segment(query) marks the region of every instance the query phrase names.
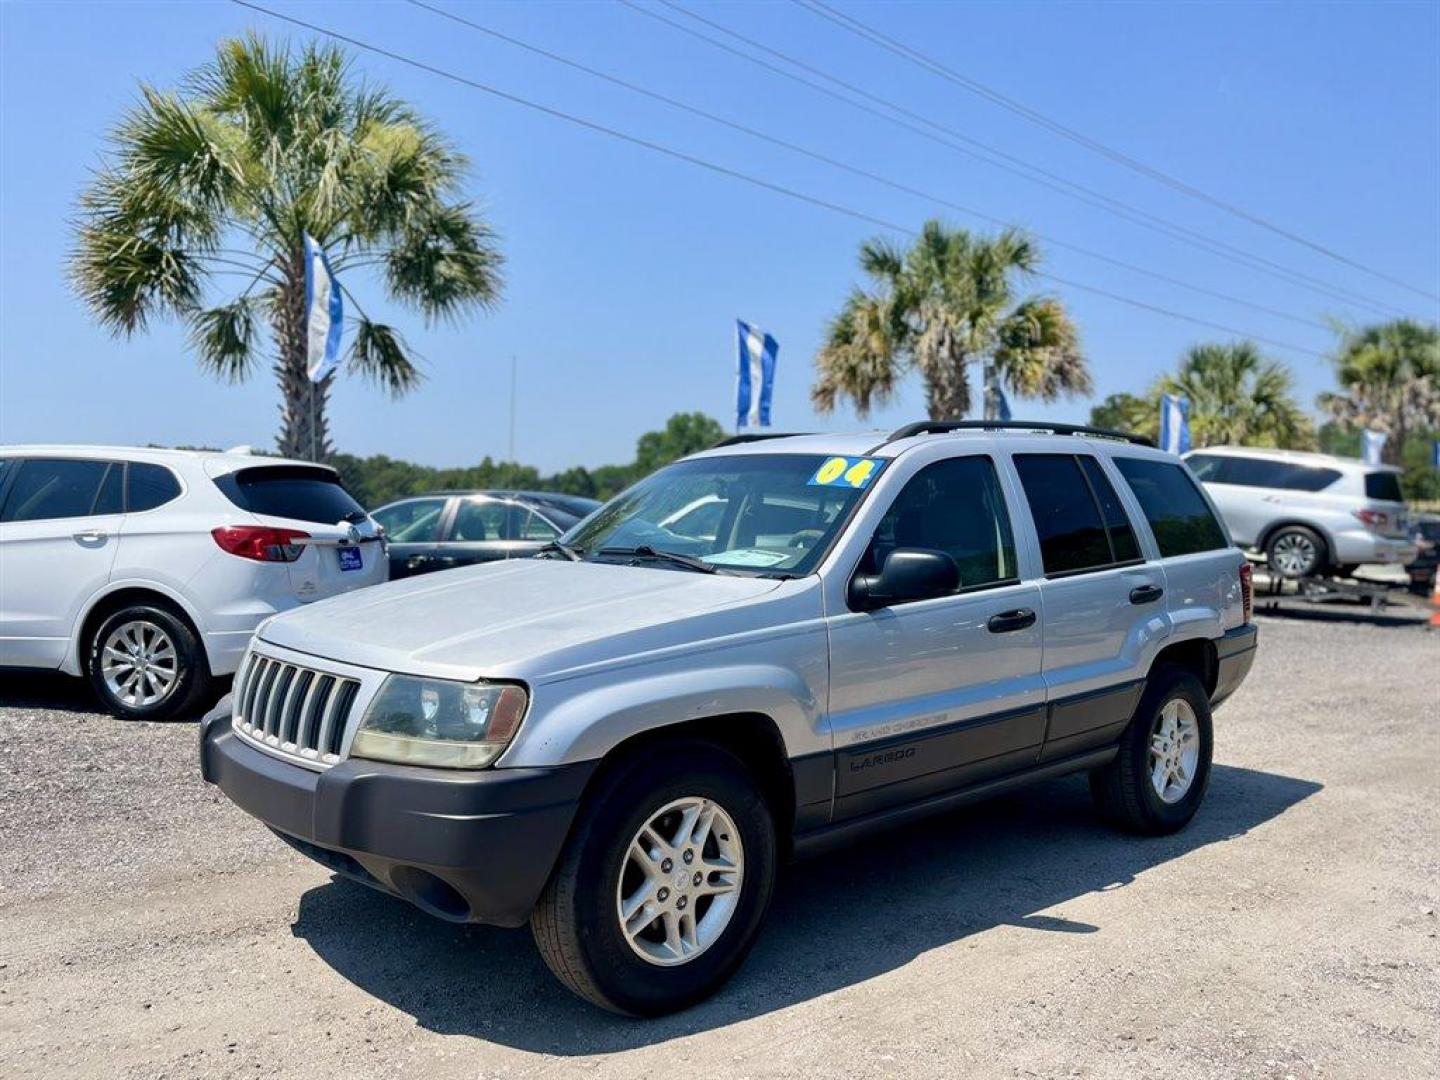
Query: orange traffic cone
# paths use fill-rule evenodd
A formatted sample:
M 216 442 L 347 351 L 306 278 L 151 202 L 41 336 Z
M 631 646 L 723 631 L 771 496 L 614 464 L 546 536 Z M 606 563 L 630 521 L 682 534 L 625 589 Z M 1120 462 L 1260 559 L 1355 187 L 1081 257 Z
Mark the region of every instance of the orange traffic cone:
M 1434 586 L 1430 603 L 1432 609 L 1429 624 L 1430 629 L 1440 628 L 1440 568 L 1437 568 L 1434 580 Z

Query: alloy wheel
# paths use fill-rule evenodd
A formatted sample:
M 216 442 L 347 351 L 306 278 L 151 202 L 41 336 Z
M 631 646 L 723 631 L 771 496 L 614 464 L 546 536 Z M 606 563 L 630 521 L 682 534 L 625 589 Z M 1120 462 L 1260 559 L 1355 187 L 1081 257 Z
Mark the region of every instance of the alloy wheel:
M 1272 555 L 1276 566 L 1285 576 L 1296 577 L 1303 576 L 1312 570 L 1318 557 L 1316 546 L 1310 538 L 1300 533 L 1287 533 L 1276 540 L 1272 548 Z
M 1200 746 L 1199 724 L 1194 709 L 1187 700 L 1177 697 L 1170 700 L 1161 709 L 1152 730 L 1148 757 L 1151 785 L 1158 797 L 1166 804 L 1174 804 L 1183 799 L 1190 789 L 1198 769 Z
M 115 699 L 130 707 L 141 708 L 153 706 L 168 696 L 179 681 L 180 671 L 178 654 L 174 643 L 168 633 L 156 623 L 138 619 L 123 623 L 110 633 L 103 644 L 101 654 L 101 671 L 106 686 Z
M 690 795 L 660 807 L 636 833 L 627 848 L 616 896 L 616 912 L 622 934 L 634 952 L 646 961 L 663 967 L 688 963 L 709 948 L 727 928 L 738 906 L 744 871 L 744 855 L 739 831 L 730 815 L 716 801 Z

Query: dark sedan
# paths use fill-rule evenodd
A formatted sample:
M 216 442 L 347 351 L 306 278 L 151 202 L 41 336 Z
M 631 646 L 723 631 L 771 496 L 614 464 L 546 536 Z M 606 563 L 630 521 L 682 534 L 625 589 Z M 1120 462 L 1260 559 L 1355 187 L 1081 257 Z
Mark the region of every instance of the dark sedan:
M 530 556 L 601 505 L 597 500 L 555 493 L 518 491 L 471 491 L 434 493 L 397 500 L 371 513 L 384 529 L 388 540 L 391 579 L 478 563 Z
M 1438 564 L 1440 564 L 1440 517 L 1421 517 L 1412 524 L 1411 537 L 1417 547 L 1417 557 L 1406 566 L 1412 591 L 1421 595 L 1431 595 L 1434 591 Z

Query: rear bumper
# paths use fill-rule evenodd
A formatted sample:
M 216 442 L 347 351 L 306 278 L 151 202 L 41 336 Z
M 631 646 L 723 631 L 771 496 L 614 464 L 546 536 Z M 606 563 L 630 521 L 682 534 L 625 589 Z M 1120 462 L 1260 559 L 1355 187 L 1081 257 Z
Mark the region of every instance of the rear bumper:
M 200 738 L 201 776 L 300 851 L 335 872 L 410 901 L 430 913 L 452 921 L 518 926 L 526 921 L 558 858 L 594 762 L 548 768 L 473 771 L 427 769 L 348 759 L 321 773 L 283 761 L 250 746 L 231 731 L 228 697 L 202 720 Z
M 1414 559 L 1418 550 L 1416 545 L 1406 538 L 1387 537 L 1361 529 L 1342 531 L 1333 537 L 1334 550 L 1333 559 L 1338 564 L 1395 564 L 1402 565 Z
M 1252 623 L 1228 631 L 1215 643 L 1217 658 L 1217 672 L 1215 689 L 1211 696 L 1212 706 L 1217 706 L 1232 694 L 1246 678 L 1253 664 L 1258 643 L 1258 628 Z

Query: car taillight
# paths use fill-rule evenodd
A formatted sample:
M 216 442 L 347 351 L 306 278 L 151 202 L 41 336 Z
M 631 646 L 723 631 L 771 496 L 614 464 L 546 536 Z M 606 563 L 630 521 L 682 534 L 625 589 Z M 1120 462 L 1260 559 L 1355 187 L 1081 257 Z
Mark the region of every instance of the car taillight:
M 296 542 L 308 539 L 311 535 L 301 530 L 260 526 L 227 526 L 213 529 L 212 535 L 219 546 L 232 555 L 263 562 L 295 562 L 301 555 L 304 549 Z
M 1352 511 L 1353 516 L 1371 529 L 1380 529 L 1389 525 L 1390 519 L 1389 515 L 1384 512 L 1366 509 Z
M 1253 569 L 1248 560 L 1241 563 L 1239 577 L 1241 587 L 1243 620 L 1247 624 L 1252 621 L 1253 605 Z

